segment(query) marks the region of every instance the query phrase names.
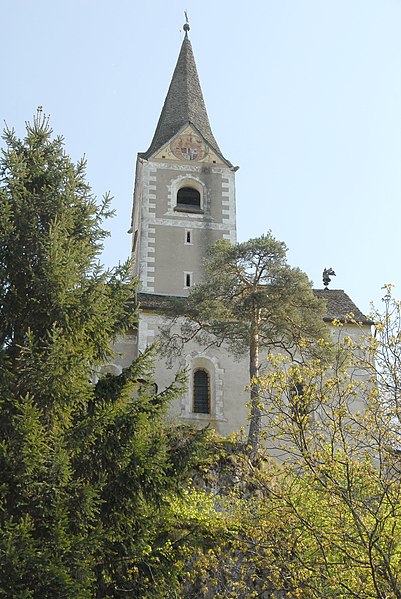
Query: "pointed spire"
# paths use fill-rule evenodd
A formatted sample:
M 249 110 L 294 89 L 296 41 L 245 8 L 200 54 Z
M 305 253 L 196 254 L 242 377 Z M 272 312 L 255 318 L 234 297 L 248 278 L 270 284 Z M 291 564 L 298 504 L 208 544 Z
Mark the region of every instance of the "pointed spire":
M 186 125 L 190 123 L 195 126 L 208 143 L 216 150 L 221 153 L 212 132 L 203 97 L 191 44 L 188 36 L 189 26 L 188 22 L 184 25 L 185 35 L 181 49 L 164 104 L 151 145 L 147 151 L 142 156 L 147 158 L 159 149 Z

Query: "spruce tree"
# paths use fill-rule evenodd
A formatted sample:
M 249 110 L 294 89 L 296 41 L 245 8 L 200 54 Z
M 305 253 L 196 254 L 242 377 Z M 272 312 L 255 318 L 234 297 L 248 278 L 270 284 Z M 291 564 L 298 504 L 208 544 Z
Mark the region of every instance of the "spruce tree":
M 74 164 L 65 152 L 62 137 L 54 137 L 47 118 L 39 110 L 32 124 L 27 124 L 23 140 L 7 127 L 4 134 L 5 146 L 0 161 L 0 555 L 0 596 L 31 598 L 102 597 L 153 596 L 154 580 L 172 576 L 164 547 L 168 535 L 165 530 L 170 504 L 167 498 L 174 495 L 185 467 L 185 460 L 176 463 L 162 420 L 169 399 L 183 387 L 181 381 L 155 396 L 151 380 L 151 356 L 148 351 L 118 376 L 100 376 L 101 367 L 112 356 L 112 342 L 135 324 L 134 285 L 130 279 L 128 264 L 106 272 L 97 263 L 106 233 L 101 226 L 104 218 L 110 215 L 108 196 L 98 205 L 85 178 L 85 161 Z

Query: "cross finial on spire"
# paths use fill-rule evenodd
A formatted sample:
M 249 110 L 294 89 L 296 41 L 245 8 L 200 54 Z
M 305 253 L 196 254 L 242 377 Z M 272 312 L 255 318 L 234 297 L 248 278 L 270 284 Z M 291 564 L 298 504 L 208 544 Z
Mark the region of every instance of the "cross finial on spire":
M 185 9 L 184 13 L 186 21 L 183 27 L 184 31 L 185 31 L 185 35 L 186 37 L 188 36 L 188 32 L 190 29 L 188 17 L 187 11 Z

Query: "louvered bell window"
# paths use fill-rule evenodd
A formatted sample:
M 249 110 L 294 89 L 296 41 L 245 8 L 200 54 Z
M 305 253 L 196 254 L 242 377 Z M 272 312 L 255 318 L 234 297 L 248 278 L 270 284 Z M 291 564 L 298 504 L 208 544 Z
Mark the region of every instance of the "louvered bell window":
M 200 205 L 201 199 L 200 194 L 198 190 L 191 187 L 183 187 L 178 190 L 177 197 L 177 208 L 195 208 L 200 209 Z

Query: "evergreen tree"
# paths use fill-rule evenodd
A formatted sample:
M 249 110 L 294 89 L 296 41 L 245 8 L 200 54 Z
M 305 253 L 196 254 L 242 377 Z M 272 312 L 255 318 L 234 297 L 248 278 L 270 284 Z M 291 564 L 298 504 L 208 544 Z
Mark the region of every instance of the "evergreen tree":
M 13 130 L 6 129 L 0 166 L 0 596 L 28 598 L 86 597 L 157 596 L 165 581 L 174 587 L 174 558 L 184 544 L 177 540 L 171 551 L 170 530 L 179 528 L 179 518 L 174 516 L 174 502 L 193 452 L 176 457 L 177 438 L 161 425 L 166 406 L 172 396 L 182 390 L 182 379 L 155 396 L 151 380 L 151 356 L 148 351 L 118 376 L 99 376 L 103 364 L 111 357 L 113 340 L 135 325 L 134 286 L 130 279 L 128 265 L 104 272 L 97 262 L 105 235 L 101 221 L 110 214 L 107 195 L 99 207 L 85 178 L 85 162 L 74 165 L 64 151 L 63 138 L 53 136 L 47 119 L 39 110 L 32 124 L 27 124 L 25 139 L 19 139 Z
M 322 320 L 325 310 L 324 302 L 315 297 L 306 274 L 297 268 L 290 267 L 286 260 L 286 245 L 276 239 L 269 233 L 260 237 L 234 245 L 222 239 L 209 249 L 205 262 L 205 282 L 194 287 L 189 294 L 189 298 L 177 302 L 172 311 L 180 321 L 182 316 L 188 316 L 179 332 L 171 334 L 171 325 L 164 334 L 166 353 L 181 352 L 182 344 L 196 336 L 201 344 L 205 346 L 225 344 L 234 355 L 248 355 L 251 414 L 248 442 L 253 454 L 260 443 L 262 409 L 258 378 L 260 374 L 261 362 L 260 349 L 281 351 L 295 360 L 301 360 L 305 357 L 322 353 L 322 345 L 316 341 L 328 339 L 327 328 Z

